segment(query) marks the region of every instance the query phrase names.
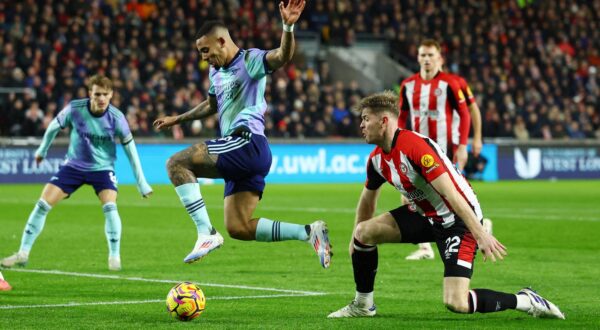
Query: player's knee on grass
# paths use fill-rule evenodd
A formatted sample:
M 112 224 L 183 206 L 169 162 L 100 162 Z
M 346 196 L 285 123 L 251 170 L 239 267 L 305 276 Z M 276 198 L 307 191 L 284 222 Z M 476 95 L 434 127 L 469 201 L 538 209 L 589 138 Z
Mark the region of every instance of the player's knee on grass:
M 454 297 L 448 297 L 444 299 L 444 304 L 449 311 L 456 313 L 469 313 L 469 304 L 467 298 L 463 299 L 461 299 Z

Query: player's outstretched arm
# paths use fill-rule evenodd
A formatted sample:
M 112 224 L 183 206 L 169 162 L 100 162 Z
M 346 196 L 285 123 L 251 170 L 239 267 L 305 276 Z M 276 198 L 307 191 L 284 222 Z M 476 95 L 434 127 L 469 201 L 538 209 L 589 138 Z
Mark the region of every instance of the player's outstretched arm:
M 42 142 L 34 154 L 35 160 L 37 164 L 40 164 L 47 154 L 47 152 L 56 136 L 61 128 L 56 118 L 50 122 L 50 123 L 43 137 Z
M 160 129 L 168 128 L 180 123 L 187 121 L 204 118 L 216 113 L 217 109 L 216 98 L 209 95 L 209 98 L 188 111 L 180 115 L 176 116 L 167 116 L 156 119 L 153 123 L 153 126 Z
M 431 182 L 432 186 L 441 194 L 443 198 L 447 200 L 454 211 L 464 222 L 466 226 L 476 239 L 480 249 L 483 253 L 484 261 L 488 258 L 495 262 L 497 258 L 502 259 L 506 254 L 506 247 L 493 236 L 487 233 L 462 195 L 457 191 L 448 174 L 444 173 Z
M 295 43 L 293 33 L 294 25 L 298 20 L 307 2 L 303 0 L 289 0 L 286 6 L 282 0 L 279 4 L 279 8 L 283 24 L 283 30 L 280 47 L 269 51 L 266 56 L 266 60 L 271 70 L 277 70 L 289 61 L 290 61 L 294 53 Z
M 136 186 L 142 197 L 146 198 L 150 196 L 153 192 L 153 191 L 149 184 L 148 184 L 144 175 L 139 157 L 135 143 L 133 139 L 123 145 L 125 152 L 129 160 L 131 166 L 133 170 L 137 185 Z

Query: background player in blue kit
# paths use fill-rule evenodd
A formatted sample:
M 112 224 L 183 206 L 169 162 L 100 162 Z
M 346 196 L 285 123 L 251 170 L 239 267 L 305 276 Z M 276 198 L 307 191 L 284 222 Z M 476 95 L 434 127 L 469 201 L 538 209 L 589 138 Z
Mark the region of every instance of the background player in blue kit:
M 167 128 L 184 121 L 199 119 L 218 113 L 222 138 L 196 144 L 172 156 L 167 163 L 167 171 L 177 193 L 197 227 L 198 239 L 193 251 L 183 260 L 192 264 L 223 244 L 223 238 L 212 226 L 196 178 L 225 178 L 224 207 L 224 221 L 228 232 L 232 238 L 243 240 L 271 241 L 293 240 L 308 241 L 318 254 L 322 266 L 328 268 L 330 261 L 330 247 L 325 222 L 317 221 L 308 226 L 252 217 L 265 186 L 265 178 L 271 166 L 271 153 L 264 131 L 264 115 L 267 106 L 264 96 L 267 74 L 281 67 L 292 58 L 294 51 L 293 27 L 305 7 L 305 1 L 290 0 L 286 6 L 280 2 L 279 7 L 283 23 L 283 33 L 280 47 L 269 51 L 257 49 L 241 49 L 233 42 L 226 26 L 219 21 L 208 21 L 201 28 L 196 36 L 196 46 L 201 55 L 211 66 L 209 74 L 210 84 L 208 99 L 187 112 L 178 116 L 169 116 L 157 119 L 153 124 L 159 128 Z
M 92 185 L 101 203 L 105 218 L 105 231 L 109 248 L 109 270 L 121 270 L 120 252 L 121 222 L 116 204 L 117 194 L 117 179 L 114 173 L 114 162 L 116 158 L 116 138 L 120 140 L 133 169 L 139 192 L 146 198 L 153 192 L 145 179 L 131 132 L 124 114 L 110 103 L 113 92 L 113 85 L 111 80 L 104 76 L 96 75 L 88 79 L 89 99 L 79 99 L 71 101 L 48 126 L 41 144 L 35 153 L 35 159 L 38 164 L 44 159 L 50 146 L 60 129 L 70 128 L 70 142 L 65 161 L 58 171 L 45 186 L 41 196 L 29 217 L 22 238 L 20 248 L 18 252 L 2 260 L 1 265 L 6 268 L 16 265 L 23 266 L 27 264 L 30 250 L 36 239 L 43 229 L 47 214 L 58 202 L 68 197 L 82 185 L 87 184 Z

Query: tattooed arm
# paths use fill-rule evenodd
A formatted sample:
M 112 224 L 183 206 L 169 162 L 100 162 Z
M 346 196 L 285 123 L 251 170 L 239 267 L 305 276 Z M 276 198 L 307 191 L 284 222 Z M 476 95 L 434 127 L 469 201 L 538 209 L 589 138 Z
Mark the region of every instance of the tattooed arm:
M 209 98 L 188 111 L 180 115 L 176 116 L 167 116 L 160 118 L 156 119 L 153 124 L 156 128 L 160 129 L 167 128 L 180 123 L 187 121 L 198 119 L 202 119 L 214 114 L 217 112 L 217 104 L 215 96 L 209 96 Z

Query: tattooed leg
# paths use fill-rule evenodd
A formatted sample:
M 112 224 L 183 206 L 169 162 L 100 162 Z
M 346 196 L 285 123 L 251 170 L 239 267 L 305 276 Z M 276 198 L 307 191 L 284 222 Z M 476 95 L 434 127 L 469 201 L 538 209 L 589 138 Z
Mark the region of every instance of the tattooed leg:
M 217 160 L 218 156 L 209 154 L 206 145 L 203 143 L 198 143 L 170 157 L 167 163 L 167 169 L 169 177 L 174 186 L 179 186 L 186 183 L 193 183 L 197 182 L 197 178 L 220 178 L 221 176 L 216 167 Z

